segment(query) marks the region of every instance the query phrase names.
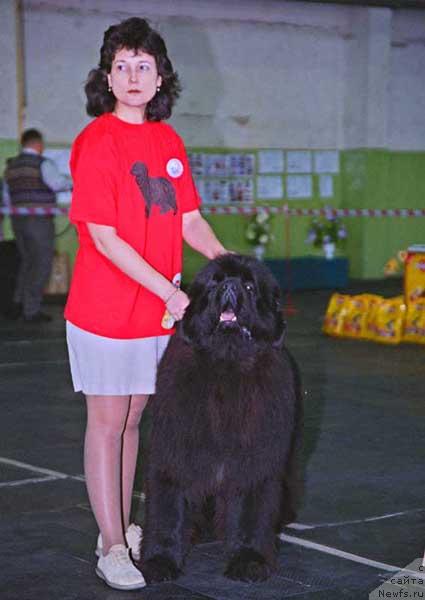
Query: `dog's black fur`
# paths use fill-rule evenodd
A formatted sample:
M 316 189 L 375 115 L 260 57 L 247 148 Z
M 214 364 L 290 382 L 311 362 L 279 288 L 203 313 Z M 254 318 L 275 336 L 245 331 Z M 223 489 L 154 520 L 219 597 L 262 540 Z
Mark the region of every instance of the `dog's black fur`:
M 156 394 L 152 402 L 152 430 L 147 471 L 147 498 L 141 568 L 148 583 L 175 579 L 180 574 L 190 543 L 191 517 L 208 497 L 215 498 L 215 521 L 219 535 L 225 539 L 229 557 L 225 573 L 229 578 L 253 581 L 267 579 L 275 566 L 276 534 L 291 508 L 286 476 L 292 465 L 301 425 L 301 393 L 297 367 L 283 344 L 285 325 L 282 315 L 278 285 L 264 265 L 252 258 L 229 254 L 210 262 L 197 276 L 189 291 L 191 302 L 175 336 L 171 340 L 159 368 Z

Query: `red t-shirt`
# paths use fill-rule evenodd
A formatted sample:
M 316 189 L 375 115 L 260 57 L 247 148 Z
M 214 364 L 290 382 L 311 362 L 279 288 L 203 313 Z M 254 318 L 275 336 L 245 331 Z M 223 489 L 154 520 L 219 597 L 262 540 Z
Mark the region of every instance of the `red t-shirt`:
M 126 275 L 97 250 L 88 231 L 86 222 L 114 226 L 118 235 L 135 249 L 151 266 L 172 282 L 182 271 L 182 213 L 197 209 L 201 203 L 191 175 L 189 164 L 182 140 L 170 125 L 160 122 L 145 122 L 139 125 L 126 123 L 109 112 L 93 120 L 79 135 L 72 146 L 71 170 L 74 183 L 70 219 L 77 227 L 79 242 L 71 287 L 65 311 L 65 318 L 77 326 L 95 334 L 113 338 L 137 338 L 169 334 L 170 330 L 162 329 L 161 322 L 165 309 L 164 301 Z

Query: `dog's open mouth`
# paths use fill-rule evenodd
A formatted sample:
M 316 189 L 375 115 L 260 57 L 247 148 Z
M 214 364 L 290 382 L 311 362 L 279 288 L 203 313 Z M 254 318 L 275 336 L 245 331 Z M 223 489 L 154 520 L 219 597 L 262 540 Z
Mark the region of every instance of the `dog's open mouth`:
M 223 311 L 220 315 L 218 326 L 221 326 L 235 328 L 241 331 L 241 332 L 245 338 L 251 339 L 251 334 L 250 330 L 246 327 L 241 325 L 238 321 L 236 314 L 231 310 L 227 309 L 227 310 Z
M 232 310 L 226 310 L 226 311 L 221 312 L 219 321 L 221 322 L 228 323 L 237 322 L 237 318 L 235 314 Z

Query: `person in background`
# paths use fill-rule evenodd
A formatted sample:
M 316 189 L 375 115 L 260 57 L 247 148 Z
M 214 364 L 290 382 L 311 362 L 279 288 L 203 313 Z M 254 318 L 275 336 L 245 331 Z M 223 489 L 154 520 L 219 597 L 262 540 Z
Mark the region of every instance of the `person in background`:
M 3 209 L 4 201 L 4 191 L 3 193 L 4 186 L 4 182 L 2 177 L 0 177 L 0 205 Z M 4 217 L 3 213 L 0 213 L 0 242 L 4 242 L 4 231 L 3 229 Z
M 157 365 L 168 343 L 173 322 L 181 319 L 190 300 L 180 286 L 183 240 L 211 260 L 226 251 L 199 212 L 200 200 L 191 175 L 189 162 L 182 139 L 164 120 L 169 118 L 179 91 L 179 84 L 162 37 L 143 19 L 134 17 L 110 27 L 105 33 L 98 67 L 90 72 L 86 86 L 88 115 L 96 117 L 77 137 L 72 147 L 71 168 L 74 184 L 70 216 L 78 231 L 79 247 L 65 313 L 70 364 L 74 390 L 83 392 L 86 398 L 87 420 L 84 454 L 84 469 L 90 503 L 100 531 L 96 546 L 97 563 L 96 572 L 110 587 L 127 590 L 142 588 L 145 584 L 143 576 L 131 559 L 138 561 L 142 531 L 130 516 L 139 441 L 139 423 L 150 394 L 154 394 Z
M 14 320 L 22 316 L 25 321 L 35 323 L 50 321 L 52 317 L 41 311 L 43 292 L 51 272 L 54 253 L 54 215 L 25 215 L 15 214 L 10 218 L 20 258 L 20 263 L 14 295 L 13 304 L 6 315 Z M 42 134 L 37 129 L 26 129 L 21 136 L 21 151 L 19 155 L 8 159 L 4 175 L 3 192 L 3 205 L 15 208 L 40 208 L 53 206 L 56 202 L 56 193 L 72 189 L 72 179 L 59 172 L 54 162 L 43 155 L 44 143 Z

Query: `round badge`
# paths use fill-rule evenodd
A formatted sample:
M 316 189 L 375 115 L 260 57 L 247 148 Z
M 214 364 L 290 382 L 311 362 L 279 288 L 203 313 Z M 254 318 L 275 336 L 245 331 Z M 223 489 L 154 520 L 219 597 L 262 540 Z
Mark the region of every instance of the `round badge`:
M 173 158 L 168 161 L 166 166 L 166 170 L 169 176 L 173 178 L 177 178 L 181 176 L 184 170 L 182 162 L 178 159 L 177 158 Z

